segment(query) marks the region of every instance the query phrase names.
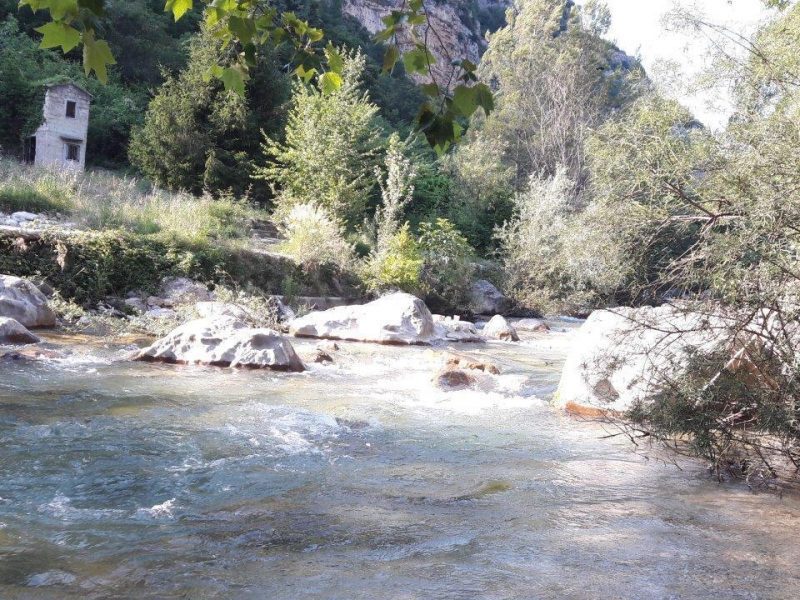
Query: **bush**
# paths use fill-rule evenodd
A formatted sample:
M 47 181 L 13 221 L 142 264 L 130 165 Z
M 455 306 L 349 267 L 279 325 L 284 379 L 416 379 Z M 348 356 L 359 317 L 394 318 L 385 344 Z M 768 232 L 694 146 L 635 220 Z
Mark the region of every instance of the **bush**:
M 384 250 L 373 253 L 364 266 L 364 278 L 368 288 L 374 291 L 397 289 L 410 293 L 419 294 L 421 290 L 421 283 L 420 279 L 423 263 L 419 245 L 411 233 L 407 222 L 390 238 Z
M 345 239 L 343 226 L 323 208 L 310 203 L 293 205 L 281 220 L 280 227 L 285 239 L 280 246 L 280 250 L 307 268 L 310 269 L 327 264 L 334 265 L 340 269 L 345 270 L 352 264 L 354 249 Z
M 423 260 L 421 279 L 426 295 L 426 301 L 431 308 L 438 311 L 453 310 L 464 307 L 468 292 L 474 273 L 474 253 L 466 239 L 448 220 L 441 218 L 432 223 L 421 223 L 420 228 L 419 246 Z
M 283 143 L 267 135 L 262 148 L 266 159 L 264 166 L 255 170 L 255 178 L 269 182 L 279 190 L 278 206 L 285 211 L 295 204 L 316 203 L 352 229 L 363 221 L 370 196 L 375 187 L 374 170 L 382 141 L 382 133 L 377 115 L 378 109 L 361 89 L 361 78 L 364 67 L 364 57 L 359 54 L 344 54 L 343 84 L 337 91 L 327 94 L 316 88 L 296 82 Z
M 205 30 L 194 37 L 190 46 L 190 58 L 187 67 L 177 76 L 169 75 L 148 106 L 143 125 L 134 130 L 128 152 L 132 164 L 158 185 L 171 190 L 186 190 L 196 194 L 206 191 L 216 196 L 228 192 L 241 196 L 247 195 L 260 202 L 266 202 L 270 192 L 263 183 L 255 185 L 250 176 L 254 167 L 251 157 L 257 154 L 263 130 L 273 132 L 284 123 L 279 109 L 288 94 L 285 76 L 278 71 L 270 57 L 263 58 L 253 67 L 244 98 L 226 90 L 219 81 L 206 79 L 207 70 L 219 60 L 219 43 Z
M 614 249 L 604 240 L 603 233 L 609 225 L 606 221 L 607 215 L 593 210 L 582 216 L 576 205 L 575 184 L 562 168 L 551 178 L 531 177 L 528 190 L 515 196 L 515 218 L 496 231 L 509 292 L 522 305 L 543 312 L 585 313 L 613 293 L 621 281 L 620 272 L 613 267 L 611 259 Z
M 171 240 L 139 236 L 123 231 L 116 230 L 100 233 L 42 234 L 40 238 L 19 243 L 13 236 L 0 237 L 0 272 L 22 276 L 43 277 L 66 298 L 83 304 L 112 294 L 123 294 L 131 289 L 155 290 L 165 275 L 181 275 L 204 281 L 211 281 L 224 263 L 224 254 L 212 248 L 182 246 Z

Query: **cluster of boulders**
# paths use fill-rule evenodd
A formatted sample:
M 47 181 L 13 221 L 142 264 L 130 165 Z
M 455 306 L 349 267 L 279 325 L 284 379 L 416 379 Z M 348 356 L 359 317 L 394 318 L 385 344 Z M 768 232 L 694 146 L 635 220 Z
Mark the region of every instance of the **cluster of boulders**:
M 71 223 L 60 221 L 45 214 L 39 214 L 26 211 L 17 211 L 10 214 L 0 213 L 0 225 L 7 227 L 26 229 L 43 229 L 56 226 L 62 229 L 68 229 L 75 226 Z
M 179 317 L 178 306 L 189 306 L 198 317 L 182 324 L 132 357 L 140 361 L 299 371 L 305 368 L 286 335 L 323 340 L 309 360 L 323 364 L 331 363 L 337 347 L 335 339 L 384 344 L 429 345 L 445 343 L 481 342 L 487 339 L 514 341 L 520 339 L 514 327 L 502 316 L 496 315 L 480 330 L 474 323 L 455 317 L 432 314 L 423 301 L 410 294 L 392 293 L 365 304 L 342 306 L 311 312 L 298 318 L 278 299 L 276 308 L 286 324 L 281 331 L 254 325 L 257 320 L 245 306 L 217 301 L 205 285 L 184 278 L 172 277 L 164 280 L 157 295 L 130 294 L 122 303 L 102 303 L 101 312 L 122 317 L 131 312 L 156 317 Z M 29 280 L 11 276 L 0 276 L 0 344 L 35 344 L 41 339 L 26 328 L 52 327 L 57 321 L 45 295 Z M 435 379 L 438 385 L 449 390 L 472 386 L 478 374 L 489 375 L 499 373 L 497 367 L 454 355 L 449 355 Z
M 28 328 L 51 327 L 55 324 L 56 316 L 50 307 L 46 296 L 29 280 L 7 275 L 0 275 L 0 344 L 21 344 L 38 342 L 39 338 L 28 330 Z

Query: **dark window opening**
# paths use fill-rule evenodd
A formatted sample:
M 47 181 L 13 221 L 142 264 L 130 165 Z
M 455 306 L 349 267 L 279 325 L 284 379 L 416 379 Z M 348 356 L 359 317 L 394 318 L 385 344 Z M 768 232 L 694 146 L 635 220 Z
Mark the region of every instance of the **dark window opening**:
M 24 162 L 33 164 L 35 162 L 36 150 L 36 136 L 31 136 L 24 140 L 23 145 L 23 158 Z
M 66 146 L 66 159 L 70 161 L 80 161 L 80 145 L 71 143 L 67 143 Z
M 67 101 L 66 106 L 66 117 L 71 118 L 75 118 L 76 116 L 76 102 L 74 101 Z

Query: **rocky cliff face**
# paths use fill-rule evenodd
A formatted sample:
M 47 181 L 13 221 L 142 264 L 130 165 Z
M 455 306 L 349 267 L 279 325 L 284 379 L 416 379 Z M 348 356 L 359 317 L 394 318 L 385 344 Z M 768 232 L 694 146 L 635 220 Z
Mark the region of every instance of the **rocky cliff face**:
M 428 45 L 437 60 L 432 69 L 435 80 L 441 85 L 447 84 L 454 85 L 455 81 L 449 81 L 453 73 L 452 61 L 465 58 L 477 63 L 486 47 L 484 32 L 488 29 L 492 30 L 504 24 L 502 16 L 508 4 L 507 0 L 480 0 L 474 3 L 467 0 L 441 0 L 437 2 L 431 1 L 426 2 L 430 24 L 428 35 Z M 356 19 L 372 34 L 383 29 L 382 18 L 394 10 L 398 10 L 403 4 L 403 0 L 344 0 L 342 11 Z M 398 40 L 400 47 L 405 50 L 411 46 L 411 40 L 405 37 Z

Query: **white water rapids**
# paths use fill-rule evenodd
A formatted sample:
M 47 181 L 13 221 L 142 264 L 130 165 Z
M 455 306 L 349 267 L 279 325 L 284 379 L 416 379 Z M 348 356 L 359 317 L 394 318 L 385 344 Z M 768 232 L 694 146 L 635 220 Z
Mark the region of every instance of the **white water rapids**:
M 800 502 L 713 481 L 696 462 L 681 462 L 682 468 L 634 453 L 624 438 L 608 438 L 602 426 L 569 418 L 548 405 L 571 334 L 531 335 L 520 344 L 497 342 L 458 350 L 491 358 L 503 371 L 480 391 L 441 392 L 430 383 L 437 362 L 425 348 L 344 343 L 331 366 L 311 364 L 304 374 L 155 365 L 122 361 L 128 348 L 53 336 L 49 345 L 70 352 L 64 359 L 0 362 L 0 598 L 260 598 L 391 599 L 796 598 L 800 593 Z M 296 341 L 301 356 L 313 350 L 313 341 Z

